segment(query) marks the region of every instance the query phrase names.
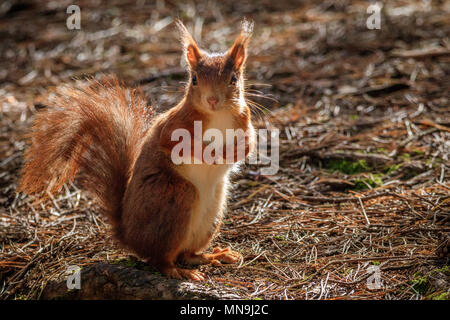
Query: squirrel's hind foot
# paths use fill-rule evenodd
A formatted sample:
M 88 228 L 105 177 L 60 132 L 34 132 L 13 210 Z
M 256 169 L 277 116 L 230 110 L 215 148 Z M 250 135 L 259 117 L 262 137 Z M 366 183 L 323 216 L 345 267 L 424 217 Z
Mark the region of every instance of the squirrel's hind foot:
M 174 267 L 169 267 L 162 270 L 162 272 L 170 278 L 179 279 L 184 279 L 196 281 L 205 281 L 206 277 L 206 275 L 198 270 L 192 269 L 186 269 Z
M 230 247 L 223 249 L 219 247 L 217 247 L 213 249 L 213 253 L 211 254 L 206 254 L 216 260 L 220 261 L 222 263 L 229 263 L 229 264 L 233 263 L 237 263 L 242 259 L 242 255 L 238 252 L 237 251 L 233 251 Z
M 183 258 L 183 262 L 187 264 L 197 265 L 202 264 L 211 264 L 214 266 L 218 266 L 224 263 L 229 264 L 238 262 L 242 259 L 242 255 L 238 252 L 231 250 L 231 248 L 227 248 L 223 249 L 219 247 L 213 248 L 213 253 L 209 254 L 185 254 Z

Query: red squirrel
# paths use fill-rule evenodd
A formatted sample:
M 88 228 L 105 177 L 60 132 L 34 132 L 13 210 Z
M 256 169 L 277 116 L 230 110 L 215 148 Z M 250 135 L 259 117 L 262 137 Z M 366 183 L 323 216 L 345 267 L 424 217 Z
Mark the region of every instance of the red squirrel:
M 248 133 L 246 138 L 236 143 L 245 143 L 245 158 L 254 148 L 254 131 L 251 121 L 251 113 L 244 96 L 244 70 L 247 57 L 247 48 L 254 25 L 244 19 L 241 32 L 230 49 L 224 53 L 208 53 L 198 47 L 195 41 L 181 21 L 176 22 L 181 35 L 189 77 L 182 100 L 174 107 L 159 115 L 153 115 L 152 109 L 146 106 L 145 99 L 135 90 L 124 88 L 115 78 L 101 82 L 91 81 L 88 86 L 61 89 L 53 100 L 53 107 L 37 113 L 29 137 L 31 144 L 25 154 L 25 163 L 19 190 L 31 194 L 46 191 L 51 193 L 59 190 L 63 184 L 74 179 L 79 171 L 82 187 L 94 195 L 113 228 L 114 235 L 124 247 L 131 251 L 169 277 L 181 279 L 204 280 L 206 276 L 197 269 L 181 268 L 178 263 L 192 265 L 207 264 L 236 263 L 242 258 L 240 254 L 230 249 L 215 248 L 212 253 L 203 253 L 219 230 L 226 204 L 230 173 L 237 163 L 243 161 L 236 154 L 232 155 L 233 163 L 174 164 L 171 158 L 172 148 L 179 142 L 171 140 L 172 132 L 179 128 L 194 132 L 194 121 L 202 121 L 202 131 L 212 128 L 218 129 L 225 135 L 226 129 L 241 129 Z M 224 160 L 229 150 L 224 147 L 223 154 Z

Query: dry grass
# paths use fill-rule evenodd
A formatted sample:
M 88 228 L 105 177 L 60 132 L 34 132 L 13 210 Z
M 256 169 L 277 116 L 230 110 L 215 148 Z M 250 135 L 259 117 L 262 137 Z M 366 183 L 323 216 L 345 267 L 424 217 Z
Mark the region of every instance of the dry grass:
M 178 100 L 184 73 L 179 67 L 180 49 L 174 28 L 167 25 L 172 17 L 179 16 L 201 36 L 201 43 L 212 49 L 224 49 L 238 32 L 232 28 L 244 14 L 253 18 L 256 26 L 248 68 L 249 85 L 252 92 L 266 97 L 250 97 L 267 108 L 257 112 L 257 126 L 280 128 L 280 171 L 274 176 L 262 176 L 256 166 L 247 166 L 236 177 L 222 231 L 215 243 L 224 246 L 229 245 L 243 253 L 245 259 L 239 266 L 205 267 L 209 286 L 231 286 L 243 299 L 396 299 L 449 298 L 449 278 L 448 256 L 436 255 L 440 235 L 449 235 L 450 190 L 449 167 L 450 135 L 448 81 L 450 54 L 448 14 L 450 9 L 444 2 L 435 1 L 432 8 L 424 8 L 421 1 L 391 1 L 384 12 L 381 31 L 368 30 L 365 26 L 367 1 L 306 2 L 301 5 L 287 1 L 230 4 L 203 2 L 192 5 L 167 3 L 163 6 L 122 2 L 94 7 L 87 1 L 80 1 L 83 14 L 82 31 L 66 31 L 65 26 L 65 4 L 58 7 L 32 6 L 20 11 L 2 13 L 0 51 L 0 298 L 5 299 L 36 299 L 48 281 L 61 278 L 69 265 L 85 266 L 101 261 L 135 265 L 110 237 L 109 228 L 88 196 L 71 184 L 46 203 L 15 193 L 25 145 L 23 137 L 39 104 L 52 86 L 69 82 L 72 77 L 113 72 L 130 84 L 140 82 L 149 99 L 164 110 Z M 381 267 L 382 289 L 372 290 L 366 286 L 370 264 Z

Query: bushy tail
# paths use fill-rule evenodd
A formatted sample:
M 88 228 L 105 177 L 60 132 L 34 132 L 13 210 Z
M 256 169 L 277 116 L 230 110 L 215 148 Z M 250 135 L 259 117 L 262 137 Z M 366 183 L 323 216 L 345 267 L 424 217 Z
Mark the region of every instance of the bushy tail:
M 142 141 L 152 114 L 152 109 L 147 107 L 145 99 L 134 90 L 123 88 L 115 78 L 108 78 L 100 82 L 92 80 L 87 85 L 74 88 L 65 87 L 58 90 L 55 97 L 51 101 L 52 107 L 37 114 L 29 137 L 31 145 L 25 154 L 25 163 L 19 190 L 30 194 L 45 191 L 52 193 L 60 189 L 64 183 L 73 179 L 80 170 L 82 186 L 96 197 L 105 213 L 117 231 L 120 226 L 123 196 L 131 173 L 132 166 L 140 150 Z

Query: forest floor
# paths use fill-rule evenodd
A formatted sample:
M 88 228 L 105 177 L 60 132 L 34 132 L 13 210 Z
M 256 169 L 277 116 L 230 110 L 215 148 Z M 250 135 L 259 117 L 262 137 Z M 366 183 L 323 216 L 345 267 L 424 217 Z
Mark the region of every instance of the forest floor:
M 98 262 L 108 262 L 153 271 L 130 257 L 111 237 L 110 228 L 89 196 L 77 187 L 77 182 L 67 185 L 49 201 L 41 202 L 16 192 L 26 144 L 24 137 L 37 110 L 44 107 L 42 102 L 53 87 L 73 83 L 72 79 L 114 73 L 129 86 L 139 83 L 149 102 L 162 111 L 173 105 L 181 97 L 186 74 L 180 64 L 181 50 L 172 21 L 177 15 L 185 22 L 203 48 L 214 51 L 227 49 L 237 35 L 240 20 L 244 15 L 254 20 L 255 26 L 247 68 L 249 98 L 262 106 L 255 109 L 254 125 L 261 128 L 279 129 L 279 171 L 274 175 L 263 175 L 259 166 L 247 165 L 235 177 L 221 232 L 212 245 L 229 246 L 243 254 L 244 260 L 238 265 L 200 267 L 209 276 L 203 286 L 225 288 L 241 299 L 449 299 L 450 168 L 449 163 L 450 139 L 450 45 L 449 2 L 439 1 L 389 1 L 382 10 L 380 30 L 366 28 L 368 1 L 283 1 L 204 1 L 190 4 L 174 1 L 97 1 L 78 1 L 82 13 L 81 30 L 67 30 L 67 1 L 36 2 L 7 0 L 0 10 L 0 299 L 37 299 L 49 281 L 63 278 L 69 265 L 88 266 Z

